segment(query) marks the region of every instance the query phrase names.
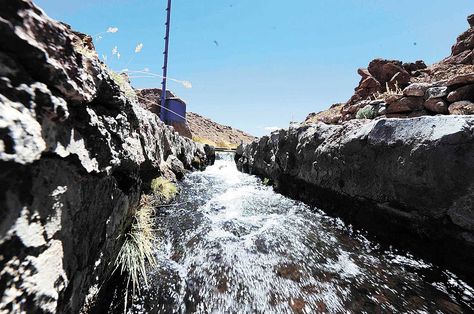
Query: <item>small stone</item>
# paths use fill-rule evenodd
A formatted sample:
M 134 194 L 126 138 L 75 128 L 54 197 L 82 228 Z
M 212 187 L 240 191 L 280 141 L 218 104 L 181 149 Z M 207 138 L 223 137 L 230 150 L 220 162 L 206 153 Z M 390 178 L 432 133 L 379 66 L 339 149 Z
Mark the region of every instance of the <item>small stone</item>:
M 442 86 L 440 87 L 432 87 L 427 89 L 426 92 L 426 97 L 427 99 L 440 98 L 444 97 L 448 95 L 449 91 L 448 87 Z
M 469 115 L 474 114 L 474 103 L 470 101 L 459 101 L 450 105 L 448 109 L 450 114 L 453 115 Z
M 376 115 L 379 116 L 384 115 L 386 113 L 387 105 L 388 104 L 382 103 L 384 104 L 380 104 L 377 108 L 377 112 Z
M 415 83 L 410 85 L 403 90 L 403 94 L 406 96 L 413 96 L 420 97 L 424 96 L 427 89 L 431 87 L 431 85 L 427 83 Z
M 436 113 L 444 114 L 448 114 L 448 108 L 449 104 L 447 102 L 440 98 L 431 98 L 427 100 L 426 100 L 424 104 L 424 107 L 430 111 Z
M 386 111 L 387 114 L 396 113 L 402 113 L 415 111 L 424 109 L 423 108 L 423 104 L 424 102 L 422 97 L 404 97 L 399 100 L 393 103 L 389 104 L 389 105 Z
M 448 101 L 453 103 L 454 102 L 465 100 L 474 100 L 474 84 L 470 85 L 467 85 L 459 88 L 449 93 L 447 99 Z
M 460 85 L 465 85 L 474 83 L 474 71 L 473 73 L 465 74 L 457 76 L 449 80 L 448 79 L 447 86 Z

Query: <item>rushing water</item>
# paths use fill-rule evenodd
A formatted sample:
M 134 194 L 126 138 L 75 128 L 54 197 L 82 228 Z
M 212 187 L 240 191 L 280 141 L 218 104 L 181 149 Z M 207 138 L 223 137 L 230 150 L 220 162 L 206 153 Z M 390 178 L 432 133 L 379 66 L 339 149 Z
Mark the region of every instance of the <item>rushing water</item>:
M 270 187 L 264 186 L 258 178 L 238 172 L 230 154 L 220 154 L 215 165 L 202 172 L 196 172 L 187 176 L 181 187 L 182 191 L 176 205 L 160 209 L 159 221 L 161 242 L 156 252 L 160 267 L 149 272 L 149 286 L 135 302 L 130 312 L 139 313 L 316 313 L 367 312 L 457 313 L 473 311 L 474 290 L 451 273 L 409 255 L 383 249 L 346 225 L 341 220 L 328 217 L 322 212 L 277 194 Z

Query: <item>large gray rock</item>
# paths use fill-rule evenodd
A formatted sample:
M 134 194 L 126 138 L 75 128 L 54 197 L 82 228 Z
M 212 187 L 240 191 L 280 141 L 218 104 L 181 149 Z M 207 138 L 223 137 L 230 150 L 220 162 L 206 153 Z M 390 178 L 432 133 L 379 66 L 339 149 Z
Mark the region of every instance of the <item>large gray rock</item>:
M 100 287 L 105 287 L 114 266 L 115 257 L 122 243 L 124 233 L 130 225 L 133 208 L 137 205 L 142 191 L 151 179 L 179 166 L 190 169 L 193 160 L 199 159 L 205 165 L 206 153 L 203 146 L 181 137 L 166 126 L 153 114 L 139 106 L 136 98 L 128 92 L 132 89 L 116 78 L 98 59 L 89 38 L 74 32 L 67 26 L 49 18 L 28 0 L 11 0 L 2 2 L 0 13 L 0 187 L 0 282 L 0 312 L 57 313 L 76 313 L 97 295 Z
M 275 132 L 237 150 L 236 159 L 238 167 L 242 171 L 270 178 L 280 192 L 308 202 L 339 216 L 390 241 L 404 244 L 441 261 L 460 273 L 473 277 L 474 241 L 474 116 L 426 116 L 412 119 L 383 119 L 371 121 L 353 120 L 340 125 L 319 124 Z
M 415 83 L 408 86 L 403 90 L 403 94 L 406 96 L 423 97 L 424 97 L 426 92 L 432 85 L 428 83 Z

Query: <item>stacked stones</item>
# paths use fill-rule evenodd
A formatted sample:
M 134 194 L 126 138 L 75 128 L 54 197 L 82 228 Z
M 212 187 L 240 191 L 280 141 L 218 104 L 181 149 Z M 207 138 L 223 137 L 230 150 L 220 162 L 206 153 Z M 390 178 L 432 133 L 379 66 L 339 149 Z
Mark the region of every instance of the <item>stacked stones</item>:
M 454 77 L 449 80 L 430 83 L 414 83 L 409 85 L 400 93 L 388 94 L 381 99 L 371 100 L 364 100 L 344 108 L 342 112 L 348 114 L 350 118 L 361 118 L 372 119 L 376 117 L 401 118 L 415 117 L 425 115 L 447 114 L 458 115 L 467 115 L 474 114 L 474 73 Z
M 426 115 L 448 114 L 455 115 L 467 115 L 474 114 L 474 15 L 469 15 L 468 20 L 470 26 L 468 30 L 459 36 L 453 46 L 451 55 L 440 62 L 429 67 L 422 61 L 417 61 L 413 63 L 403 63 L 397 60 L 376 59 L 370 62 L 367 68 L 358 70 L 361 79 L 351 99 L 342 106 L 338 104 L 323 112 L 310 114 L 304 123 L 312 123 L 318 121 L 330 124 L 337 124 L 354 119 L 373 119 L 378 117 L 399 118 L 408 118 Z

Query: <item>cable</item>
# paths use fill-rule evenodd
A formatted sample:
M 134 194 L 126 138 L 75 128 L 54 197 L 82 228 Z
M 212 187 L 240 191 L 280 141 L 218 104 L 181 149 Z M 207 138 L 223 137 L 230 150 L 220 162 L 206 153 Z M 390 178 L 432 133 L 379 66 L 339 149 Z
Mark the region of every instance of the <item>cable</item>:
M 152 100 L 148 99 L 145 98 L 137 95 L 137 98 L 142 99 L 142 100 L 155 105 L 160 107 L 170 112 L 183 119 L 184 119 L 185 122 L 187 118 L 179 114 L 174 111 L 162 106 L 156 102 Z

